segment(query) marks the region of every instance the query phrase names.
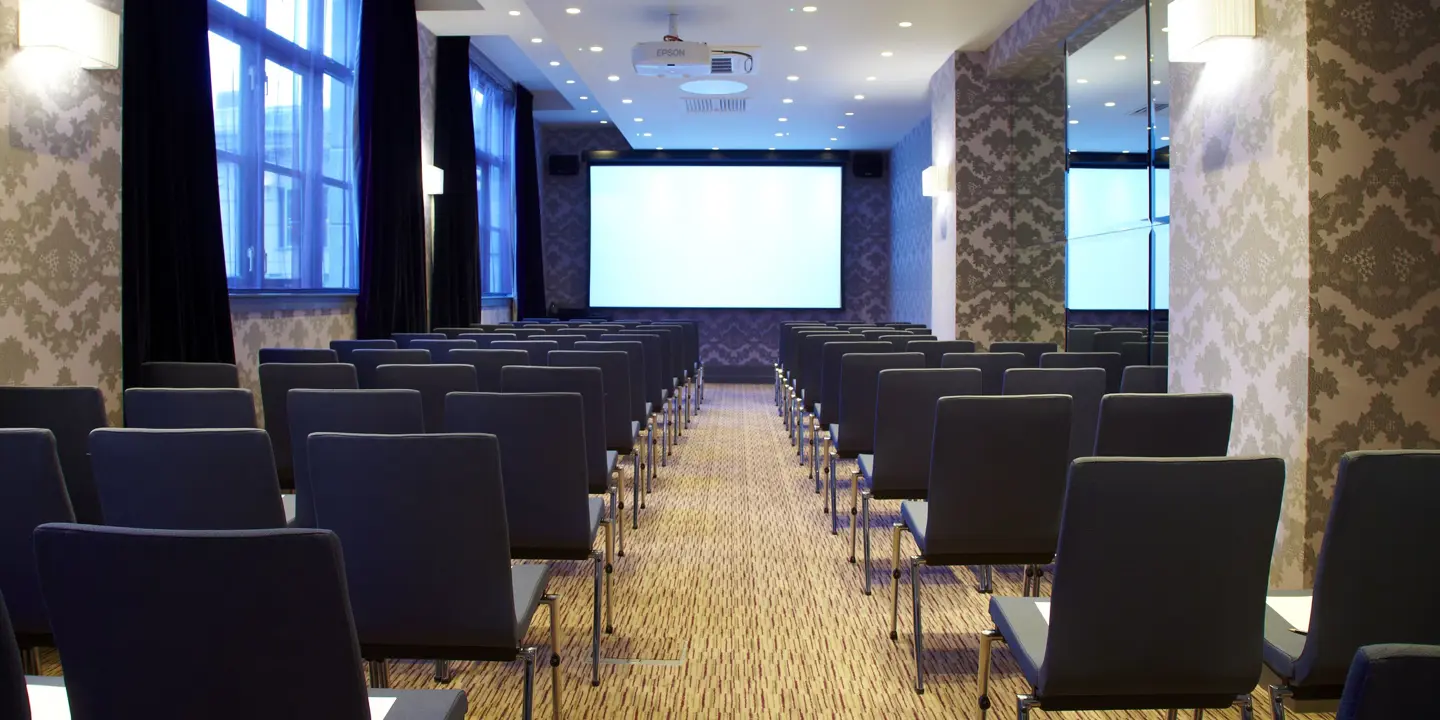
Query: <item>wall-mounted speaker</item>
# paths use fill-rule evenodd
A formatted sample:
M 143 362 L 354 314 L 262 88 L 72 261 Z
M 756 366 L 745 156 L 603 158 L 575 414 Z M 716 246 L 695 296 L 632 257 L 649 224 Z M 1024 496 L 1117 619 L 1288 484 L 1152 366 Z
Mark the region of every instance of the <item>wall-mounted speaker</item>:
M 854 152 L 852 156 L 851 168 L 854 176 L 862 178 L 884 178 L 886 168 L 886 154 L 878 152 Z
M 551 154 L 548 159 L 549 167 L 549 174 L 557 176 L 574 176 L 580 174 L 580 156 L 572 154 L 563 155 L 555 154 Z

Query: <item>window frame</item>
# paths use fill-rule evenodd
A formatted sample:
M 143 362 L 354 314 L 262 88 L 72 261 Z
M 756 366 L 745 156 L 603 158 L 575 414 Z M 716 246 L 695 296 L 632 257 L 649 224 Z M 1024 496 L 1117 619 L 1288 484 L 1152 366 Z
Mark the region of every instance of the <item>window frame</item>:
M 508 82 L 501 81 L 472 55 L 471 59 L 472 95 L 479 94 L 484 98 L 478 106 L 472 101 L 473 122 L 477 125 L 475 152 L 476 159 L 477 231 L 479 272 L 483 299 L 514 298 L 516 294 L 515 243 L 516 237 L 514 122 L 516 122 L 513 91 Z M 478 141 L 482 134 L 477 127 L 486 114 L 485 102 L 504 102 L 503 116 L 508 118 L 510 127 L 501 129 L 504 146 L 500 155 L 492 152 Z M 492 212 L 492 201 L 489 184 L 492 173 L 498 173 L 508 198 L 499 216 Z M 498 265 L 502 266 L 508 278 L 505 292 L 493 292 L 489 269 Z M 504 263 L 506 254 L 501 244 L 509 241 L 509 264 Z M 492 243 L 491 236 L 498 236 L 500 244 Z M 477 77 L 482 85 L 477 87 L 473 81 Z M 499 95 L 492 99 L 487 93 Z

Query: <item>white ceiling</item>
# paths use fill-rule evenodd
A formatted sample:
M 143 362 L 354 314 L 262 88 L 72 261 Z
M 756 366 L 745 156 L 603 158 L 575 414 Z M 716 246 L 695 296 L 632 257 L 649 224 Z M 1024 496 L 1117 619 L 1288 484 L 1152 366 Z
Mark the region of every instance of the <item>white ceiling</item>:
M 1144 8 L 1139 9 L 1081 48 L 1071 48 L 1067 66 L 1067 99 L 1069 119 L 1079 124 L 1070 124 L 1067 143 L 1072 151 L 1145 153 L 1149 150 L 1148 117 L 1144 111 L 1150 98 L 1167 105 L 1171 101 L 1167 33 L 1160 30 L 1166 25 L 1164 2 L 1152 6 L 1150 53 L 1155 57 L 1148 80 L 1146 74 L 1146 16 Z M 1156 147 L 1168 145 L 1169 125 L 1169 109 L 1156 114 Z
M 476 0 L 418 0 L 419 20 L 439 35 L 466 35 L 502 69 L 537 94 L 537 116 L 542 123 L 614 123 L 637 149 L 769 149 L 888 149 L 928 114 L 927 88 L 930 77 L 954 50 L 983 50 L 1029 6 L 1033 0 L 801 0 L 793 4 L 771 0 L 720 0 L 666 3 L 643 0 L 485 0 L 483 9 L 454 10 Z M 755 48 L 754 74 L 732 78 L 749 84 L 744 114 L 687 115 L 679 80 L 636 76 L 629 54 L 636 42 L 660 41 L 668 30 L 668 13 L 678 12 L 680 37 L 723 47 Z

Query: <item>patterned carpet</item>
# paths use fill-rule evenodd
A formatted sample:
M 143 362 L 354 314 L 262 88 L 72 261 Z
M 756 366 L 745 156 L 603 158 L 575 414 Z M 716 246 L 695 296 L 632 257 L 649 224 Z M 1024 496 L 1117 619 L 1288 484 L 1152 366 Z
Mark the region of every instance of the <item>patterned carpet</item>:
M 602 664 L 600 688 L 590 687 L 591 565 L 560 563 L 550 590 L 561 595 L 564 718 L 750 718 L 832 717 L 855 718 L 976 718 L 975 683 L 979 631 L 988 626 L 987 597 L 973 591 L 974 576 L 960 568 L 927 569 L 923 597 L 926 626 L 927 694 L 914 694 L 908 582 L 902 586 L 899 642 L 888 640 L 889 565 L 884 534 L 876 532 L 875 594 L 863 596 L 859 566 L 848 564 L 848 534 L 829 535 L 829 522 L 775 412 L 771 386 L 710 384 L 706 404 L 656 482 L 637 531 L 626 530 L 627 557 L 618 560 L 614 579 L 615 635 L 602 637 L 602 657 L 622 660 Z M 523 682 L 521 664 L 457 664 L 453 686 L 468 692 L 471 718 L 518 717 Z M 1013 696 L 1023 688 L 1018 672 L 1003 645 L 997 650 L 991 718 L 1015 718 Z M 390 661 L 391 684 L 400 688 L 435 688 L 428 661 Z M 547 650 L 542 650 L 536 670 L 536 718 L 549 718 L 551 686 Z M 1020 574 L 1009 568 L 996 574 L 995 592 L 1019 596 Z M 1065 718 L 1161 718 L 1163 713 L 1085 713 L 1050 714 Z M 877 502 L 874 527 L 886 527 L 898 517 L 898 502 Z M 548 622 L 541 608 L 527 641 L 548 647 Z M 1256 691 L 1256 718 L 1270 718 L 1266 693 Z M 1239 713 L 1210 711 L 1205 718 L 1237 718 Z M 840 478 L 848 478 L 853 463 L 841 463 Z M 903 556 L 915 552 L 907 537 Z

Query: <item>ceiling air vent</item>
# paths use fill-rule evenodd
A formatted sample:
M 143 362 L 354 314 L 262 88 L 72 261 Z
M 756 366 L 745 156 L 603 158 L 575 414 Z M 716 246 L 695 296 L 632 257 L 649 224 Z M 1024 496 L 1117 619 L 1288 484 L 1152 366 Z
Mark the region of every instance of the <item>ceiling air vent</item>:
M 716 97 L 694 98 L 684 98 L 686 112 L 693 114 L 742 113 L 747 110 L 747 98 L 725 97 Z
M 728 75 L 734 73 L 733 57 L 726 55 L 712 55 L 711 62 L 711 75 Z

